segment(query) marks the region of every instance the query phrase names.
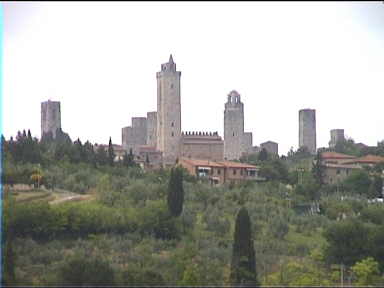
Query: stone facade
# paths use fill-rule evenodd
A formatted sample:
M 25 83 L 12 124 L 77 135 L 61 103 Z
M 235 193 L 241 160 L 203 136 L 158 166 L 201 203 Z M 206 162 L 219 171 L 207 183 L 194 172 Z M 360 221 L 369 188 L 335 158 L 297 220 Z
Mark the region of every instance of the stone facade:
M 249 154 L 252 153 L 253 137 L 252 132 L 245 132 L 243 136 L 243 140 L 242 149 L 241 147 L 242 152 Z
M 252 133 L 248 132 L 244 134 L 244 106 L 241 100 L 240 95 L 237 91 L 233 90 L 228 94 L 227 98 L 227 102 L 225 103 L 224 120 L 224 158 L 228 160 L 233 160 L 238 159 L 245 153 L 249 153 L 252 149 Z
M 148 112 L 147 115 L 147 136 L 146 143 L 147 145 L 152 147 L 156 147 L 157 137 L 157 112 Z
M 133 153 L 134 154 L 138 154 L 140 145 L 145 145 L 147 140 L 147 119 L 144 117 L 133 117 L 131 121 L 132 122 L 132 126 L 130 126 L 122 128 L 122 145 L 127 152 L 129 152 L 131 148 Z
M 53 101 L 47 100 L 49 101 L 43 102 L 41 104 L 41 136 L 42 138 L 44 134 L 51 132 L 54 139 L 56 137 L 56 133 L 57 129 L 61 129 L 61 117 L 60 102 L 58 101 Z
M 180 91 L 180 82 L 181 72 L 176 70 L 176 66 L 171 55 L 168 63 L 162 64 L 161 67 L 161 71 L 156 73 L 157 79 L 157 143 L 156 145 L 157 149 L 163 152 L 163 158 L 164 164 L 174 164 L 176 160 L 180 155 L 181 133 L 181 114 Z
M 264 148 L 268 153 L 274 155 L 278 155 L 278 143 L 272 141 L 268 141 L 261 144 L 260 145 L 262 150 Z
M 314 155 L 315 153 L 316 155 L 316 110 L 312 109 L 303 109 L 299 111 L 299 147 L 307 147 L 309 152 Z
M 334 129 L 330 131 L 331 137 L 331 139 L 329 143 L 329 147 L 331 148 L 335 147 L 338 142 L 341 142 L 345 140 L 344 133 L 344 129 Z
M 183 132 L 182 135 L 181 156 L 187 158 L 201 159 L 214 160 L 223 160 L 224 154 L 224 142 L 217 132 Z

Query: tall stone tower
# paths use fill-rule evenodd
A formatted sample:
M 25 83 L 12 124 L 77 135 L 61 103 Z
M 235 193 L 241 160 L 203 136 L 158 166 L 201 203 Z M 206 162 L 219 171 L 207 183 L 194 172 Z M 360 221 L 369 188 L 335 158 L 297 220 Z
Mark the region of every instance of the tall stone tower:
M 225 103 L 224 120 L 224 158 L 227 160 L 232 160 L 241 158 L 243 143 L 244 145 L 244 109 L 242 101 L 241 103 L 240 95 L 237 91 L 233 90 L 228 95 L 227 102 Z
M 60 102 L 58 101 L 53 101 L 47 100 L 49 101 L 43 102 L 41 104 L 41 138 L 45 134 L 52 132 L 53 139 L 54 138 L 56 138 L 56 131 L 57 129 L 61 129 L 61 119 Z
M 315 153 L 316 155 L 316 110 L 312 109 L 303 109 L 299 111 L 299 147 L 307 147 L 309 152 L 314 155 Z
M 330 131 L 331 137 L 331 139 L 329 143 L 329 147 L 331 148 L 335 147 L 338 142 L 341 142 L 345 140 L 344 133 L 344 129 L 333 129 Z
M 168 63 L 162 64 L 161 67 L 161 71 L 156 73 L 157 81 L 157 144 L 156 142 L 157 149 L 163 152 L 163 160 L 164 164 L 174 164 L 180 154 L 181 134 L 181 113 L 180 90 L 180 82 L 181 72 L 176 70 L 176 65 L 173 60 L 172 55 L 171 54 Z

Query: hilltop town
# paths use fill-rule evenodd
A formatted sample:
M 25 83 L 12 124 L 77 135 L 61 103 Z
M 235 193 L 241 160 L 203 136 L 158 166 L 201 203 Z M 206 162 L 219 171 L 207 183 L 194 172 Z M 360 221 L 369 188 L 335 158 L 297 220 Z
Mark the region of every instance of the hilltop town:
M 224 122 L 224 135 L 219 135 L 216 128 L 211 131 L 182 131 L 180 96 L 180 73 L 171 55 L 157 74 L 157 111 L 149 111 L 146 117 L 132 117 L 131 125 L 121 128 L 122 144 L 94 144 L 77 139 L 73 141 L 61 121 L 61 102 L 49 100 L 41 104 L 41 139 L 33 138 L 30 130 L 19 131 L 15 138 L 1 139 L 3 160 L 2 170 L 4 235 L 2 281 L 3 285 L 70 286 L 173 286 L 242 285 L 255 286 L 293 286 L 384 285 L 384 256 L 382 249 L 384 230 L 383 180 L 384 176 L 384 140 L 374 146 L 368 146 L 345 137 L 343 128 L 330 130 L 329 147 L 316 147 L 316 109 L 300 109 L 299 113 L 298 149 L 279 156 L 277 143 L 270 140 L 254 146 L 252 133 L 244 130 L 245 99 L 234 89 L 224 99 Z
M 213 183 L 224 183 L 226 178 L 232 181 L 259 179 L 257 173 L 259 167 L 248 164 L 241 164 L 232 162 L 247 159 L 250 155 L 259 153 L 263 149 L 273 157 L 278 157 L 278 143 L 269 140 L 259 145 L 253 146 L 253 133 L 244 131 L 244 104 L 241 99 L 241 95 L 235 90 L 230 91 L 225 102 L 224 119 L 224 133 L 223 138 L 215 131 L 182 131 L 181 118 L 181 101 L 180 97 L 181 83 L 181 72 L 176 70 L 176 65 L 171 54 L 168 62 L 161 65 L 161 71 L 156 73 L 157 85 L 157 111 L 147 112 L 147 117 L 132 117 L 130 126 L 122 127 L 122 138 L 121 145 L 113 145 L 115 156 L 115 161 L 122 161 L 125 154 L 131 153 L 134 161 L 139 164 L 145 169 L 158 169 L 162 167 L 171 166 L 178 162 L 190 171 L 194 175 L 206 175 L 214 167 L 221 167 L 223 171 L 230 170 L 239 170 L 237 177 L 225 177 L 225 173 L 210 178 Z M 306 151 L 311 155 L 316 155 L 318 150 L 323 152 L 327 151 L 342 152 L 341 146 L 351 141 L 344 138 L 344 129 L 331 129 L 329 147 L 317 149 L 316 142 L 316 109 L 301 109 L 299 113 L 299 151 Z M 352 144 L 357 149 L 363 151 L 361 155 L 355 155 L 324 154 L 324 162 L 326 166 L 327 182 L 332 183 L 336 177 L 330 176 L 336 174 L 340 178 L 344 179 L 351 169 L 358 169 L 364 164 L 373 165 L 384 161 L 378 156 L 373 157 L 369 152 L 375 153 L 378 147 L 370 147 L 362 143 Z M 61 130 L 61 118 L 60 101 L 48 101 L 41 103 L 41 136 L 56 138 L 57 130 Z M 350 159 L 355 158 L 355 162 L 339 162 L 340 158 Z M 93 148 L 103 147 L 107 151 L 109 146 L 104 144 L 97 145 Z M 363 156 L 366 158 L 359 158 L 355 156 Z

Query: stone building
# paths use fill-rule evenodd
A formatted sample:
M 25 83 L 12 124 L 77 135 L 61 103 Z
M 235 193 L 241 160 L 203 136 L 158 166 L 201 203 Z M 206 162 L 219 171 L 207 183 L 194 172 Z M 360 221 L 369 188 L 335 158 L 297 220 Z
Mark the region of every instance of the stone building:
M 46 134 L 50 132 L 52 133 L 53 138 L 56 138 L 56 133 L 57 129 L 61 129 L 61 117 L 60 102 L 58 101 L 53 101 L 47 100 L 49 101 L 43 102 L 41 104 L 41 136 L 42 138 L 44 134 Z
M 243 154 L 248 152 L 252 150 L 252 132 L 244 133 L 244 106 L 241 100 L 240 95 L 237 91 L 233 90 L 228 94 L 227 98 L 227 102 L 225 103 L 224 120 L 224 159 L 231 160 L 239 159 Z
M 157 111 L 148 112 L 146 117 L 136 117 L 132 118 L 132 126 L 126 127 L 122 129 L 122 145 L 127 151 L 132 150 L 139 162 L 141 161 L 144 166 L 156 167 L 161 164 L 167 165 L 171 165 L 175 163 L 177 159 L 183 156 L 193 158 L 220 160 L 224 160 L 224 143 L 217 132 L 189 132 L 181 133 L 181 111 L 180 88 L 180 80 L 181 72 L 176 70 L 176 65 L 171 54 L 170 54 L 169 62 L 161 65 L 161 71 L 156 73 L 157 83 Z M 247 145 L 252 147 L 252 134 L 244 136 L 245 142 L 243 146 Z M 144 162 L 148 154 L 150 165 Z
M 330 131 L 331 137 L 331 139 L 329 143 L 329 147 L 331 148 L 335 147 L 338 142 L 343 142 L 345 140 L 344 133 L 344 129 L 334 129 Z
M 200 178 L 206 178 L 213 184 L 237 183 L 245 181 L 263 181 L 266 180 L 258 175 L 260 167 L 244 163 L 235 162 L 229 161 L 216 161 L 197 159 L 181 158 L 179 162 L 182 167 L 186 168 L 191 175 L 196 176 Z
M 307 147 L 308 151 L 312 154 L 316 154 L 316 110 L 312 109 L 303 109 L 299 111 L 299 147 Z
M 182 132 L 182 136 L 181 157 L 198 159 L 217 160 L 223 160 L 224 150 L 224 143 L 222 139 L 217 132 Z
M 157 141 L 157 112 L 148 112 L 147 115 L 147 136 L 146 143 L 147 145 L 152 147 L 156 147 Z
M 260 144 L 262 150 L 264 148 L 268 153 L 274 155 L 278 155 L 278 143 L 272 141 L 268 141 Z
M 147 118 L 143 117 L 132 117 L 131 121 L 132 125 L 127 127 L 122 128 L 122 145 L 127 152 L 129 152 L 131 148 L 133 153 L 134 154 L 138 154 L 139 150 L 138 150 L 140 145 L 146 145 L 147 137 Z

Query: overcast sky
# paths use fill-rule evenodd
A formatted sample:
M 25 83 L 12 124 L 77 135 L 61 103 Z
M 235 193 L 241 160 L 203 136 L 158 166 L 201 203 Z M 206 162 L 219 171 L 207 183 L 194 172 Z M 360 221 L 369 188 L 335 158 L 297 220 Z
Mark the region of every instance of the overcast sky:
M 384 5 L 382 1 L 368 3 L 350 2 L 221 2 L 136 2 L 28 2 L 3 2 L 4 23 L 3 70 L 3 128 L 6 139 L 23 129 L 31 129 L 32 135 L 40 138 L 40 103 L 49 99 L 61 101 L 62 127 L 75 141 L 78 137 L 84 142 L 89 139 L 92 143 L 107 143 L 111 135 L 113 143 L 121 144 L 121 128 L 131 125 L 131 117 L 146 116 L 147 111 L 156 111 L 156 73 L 172 54 L 181 75 L 182 131 L 217 131 L 223 137 L 223 112 L 228 93 L 234 89 L 240 93 L 245 112 L 245 131 L 252 132 L 254 146 L 269 140 L 279 142 L 279 154 L 286 154 L 290 147 L 298 149 L 298 110 L 305 108 L 316 109 L 317 127 L 317 147 L 328 146 L 331 129 L 345 129 L 345 134 L 358 142 L 374 145 L 384 138 L 384 115 L 383 110 L 384 80 Z

